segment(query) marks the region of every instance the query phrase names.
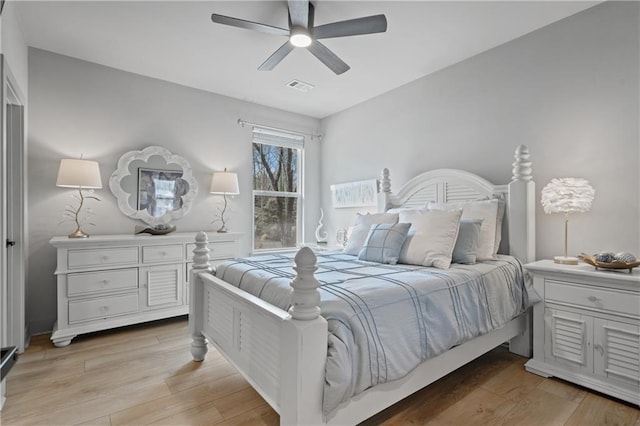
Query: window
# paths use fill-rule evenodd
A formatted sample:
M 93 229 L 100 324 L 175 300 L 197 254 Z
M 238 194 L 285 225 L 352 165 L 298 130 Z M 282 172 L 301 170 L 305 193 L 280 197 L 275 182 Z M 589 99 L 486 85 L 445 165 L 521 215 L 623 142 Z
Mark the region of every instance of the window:
M 302 173 L 304 138 L 301 136 L 254 127 L 253 132 L 253 211 L 254 229 L 253 244 L 254 250 L 264 250 L 296 247 L 300 241 L 302 217 Z

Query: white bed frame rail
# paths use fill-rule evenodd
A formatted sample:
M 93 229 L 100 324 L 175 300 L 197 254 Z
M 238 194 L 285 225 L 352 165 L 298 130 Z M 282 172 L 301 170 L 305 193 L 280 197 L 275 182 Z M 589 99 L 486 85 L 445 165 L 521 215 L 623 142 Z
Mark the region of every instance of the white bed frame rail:
M 203 231 L 197 235 L 191 282 L 189 329 L 193 339 L 191 353 L 195 361 L 204 361 L 208 341 L 235 367 L 280 415 L 282 425 L 356 424 L 442 377 L 504 342 L 510 341 L 510 351 L 526 356 L 531 354 L 530 312 L 511 321 L 506 326 L 454 348 L 439 356 L 424 362 L 404 378 L 373 387 L 342 404 L 327 417 L 322 414 L 324 375 L 327 350 L 327 321 L 320 315 L 318 283 L 313 274 L 317 268 L 315 254 L 306 246 L 295 255 L 296 277 L 292 280 L 291 309 L 287 313 L 213 276 L 209 264 L 207 235 Z M 444 169 L 424 173 L 409 181 L 396 195 L 392 194 L 388 169 L 382 172 L 380 207 L 383 211 L 390 207 L 424 205 L 427 201 L 448 202 L 504 194 L 507 205 L 503 238 L 508 241 L 508 252 L 524 262 L 533 261 L 535 254 L 534 225 L 535 185 L 532 179 L 528 149 L 520 145 L 516 150 L 512 181 L 507 185 L 495 185 L 475 175 L 463 171 Z
M 249 381 L 254 388 L 281 415 L 281 424 L 322 424 L 322 401 L 328 334 L 327 322 L 320 314 L 320 299 L 319 284 L 313 274 L 317 268 L 315 255 L 311 249 L 305 247 L 295 255 L 297 277 L 292 281 L 292 306 L 288 312 L 278 308 L 221 280 L 210 274 L 208 239 L 206 233 L 200 231 L 197 235 L 191 281 L 191 301 L 199 301 L 190 305 L 189 329 L 193 339 L 191 351 L 194 361 L 203 361 L 207 351 L 207 339 Z

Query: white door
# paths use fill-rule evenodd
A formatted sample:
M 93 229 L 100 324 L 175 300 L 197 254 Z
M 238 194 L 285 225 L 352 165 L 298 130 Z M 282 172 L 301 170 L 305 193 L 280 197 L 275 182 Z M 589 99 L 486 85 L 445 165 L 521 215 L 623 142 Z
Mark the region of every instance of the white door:
M 3 57 L 1 74 L 2 90 L 2 133 L 0 155 L 0 164 L 2 171 L 0 175 L 0 213 L 1 219 L 0 232 L 1 272 L 0 276 L 2 324 L 0 343 L 4 346 L 17 346 L 20 352 L 24 351 L 25 339 L 25 322 L 26 244 L 25 217 L 26 185 L 24 113 L 23 97 Z
M 594 339 L 595 361 L 594 368 L 595 374 L 606 377 L 610 380 L 615 380 L 631 386 L 636 390 L 640 385 L 640 325 L 636 324 L 602 319 L 595 319 L 594 330 Z
M 592 348 L 593 318 L 589 316 L 557 309 L 545 308 L 545 359 L 552 363 L 561 364 L 570 371 L 591 373 L 593 369 L 593 353 Z

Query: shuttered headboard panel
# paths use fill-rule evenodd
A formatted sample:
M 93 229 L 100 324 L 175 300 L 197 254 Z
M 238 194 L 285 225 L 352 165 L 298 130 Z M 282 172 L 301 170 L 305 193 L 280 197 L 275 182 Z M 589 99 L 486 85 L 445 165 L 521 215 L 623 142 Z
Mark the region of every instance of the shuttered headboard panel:
M 506 205 L 500 253 L 511 254 L 526 263 L 535 260 L 535 185 L 532 179 L 532 169 L 528 149 L 520 145 L 516 151 L 512 172 L 513 176 L 510 183 L 496 185 L 473 173 L 455 169 L 437 169 L 420 174 L 407 182 L 395 193 L 391 193 L 391 182 L 389 170 L 385 168 L 382 173 L 379 209 L 385 211 L 391 208 L 412 207 L 425 207 L 430 201 L 443 203 L 475 200 L 486 197 L 499 197 L 505 199 Z

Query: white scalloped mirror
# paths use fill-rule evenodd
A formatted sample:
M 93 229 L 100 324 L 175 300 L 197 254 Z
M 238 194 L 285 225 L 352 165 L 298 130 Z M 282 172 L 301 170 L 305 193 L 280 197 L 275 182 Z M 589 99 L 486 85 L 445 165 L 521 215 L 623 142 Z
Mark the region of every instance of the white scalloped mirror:
M 109 187 L 116 198 L 120 209 L 126 216 L 140 220 L 153 227 L 161 227 L 183 217 L 190 209 L 197 192 L 197 183 L 192 174 L 191 166 L 183 157 L 173 154 L 165 148 L 158 146 L 151 146 L 139 151 L 130 151 L 126 153 L 119 159 L 117 168 L 111 176 L 109 182 Z

